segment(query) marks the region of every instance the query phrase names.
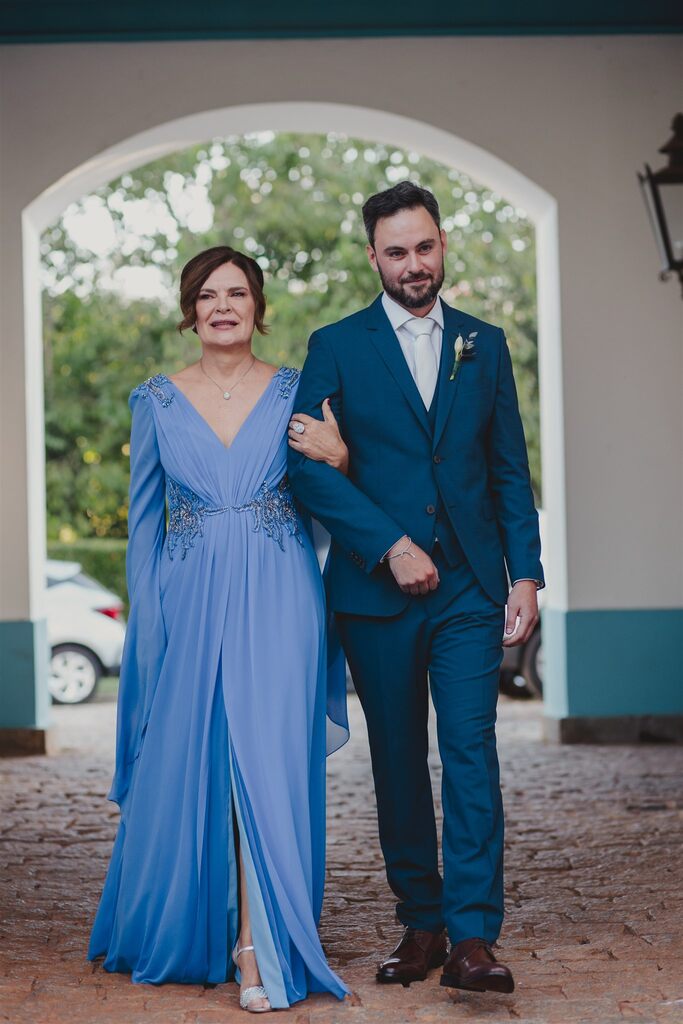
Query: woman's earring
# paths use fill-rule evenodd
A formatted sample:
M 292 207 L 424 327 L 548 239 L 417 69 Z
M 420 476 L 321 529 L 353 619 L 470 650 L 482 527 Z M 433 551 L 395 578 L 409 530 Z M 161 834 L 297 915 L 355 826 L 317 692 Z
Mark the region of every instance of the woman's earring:
M 199 334 L 198 333 L 196 326 L 196 320 L 195 322 L 192 326 L 192 330 L 195 334 Z

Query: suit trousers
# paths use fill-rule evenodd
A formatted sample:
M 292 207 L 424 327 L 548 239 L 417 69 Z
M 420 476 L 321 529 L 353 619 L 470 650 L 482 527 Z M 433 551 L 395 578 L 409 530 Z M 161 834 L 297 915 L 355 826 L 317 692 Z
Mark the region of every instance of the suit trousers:
M 378 812 L 379 835 L 390 887 L 398 899 L 396 913 L 403 925 L 434 932 L 446 927 L 452 943 L 477 936 L 493 943 L 498 937 L 503 919 L 503 812 L 495 734 L 496 710 L 504 624 L 504 606 L 494 603 L 479 584 L 460 548 L 460 556 L 448 564 L 438 543 L 431 555 L 441 576 L 438 590 L 412 598 L 402 614 L 386 618 L 335 613 L 340 635 L 367 722 Z M 436 715 L 438 743 L 442 766 L 443 880 L 439 872 L 436 824 L 428 762 L 428 680 Z

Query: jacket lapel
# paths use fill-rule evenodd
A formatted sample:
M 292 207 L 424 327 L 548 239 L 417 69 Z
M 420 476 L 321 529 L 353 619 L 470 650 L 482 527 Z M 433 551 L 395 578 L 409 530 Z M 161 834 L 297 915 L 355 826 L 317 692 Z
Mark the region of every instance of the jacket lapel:
M 412 410 L 425 431 L 431 437 L 431 430 L 426 409 L 409 369 L 395 333 L 383 308 L 380 295 L 368 309 L 368 331 L 372 342 L 402 391 Z
M 455 353 L 454 347 L 457 336 L 465 330 L 463 316 L 455 309 L 447 305 L 442 299 L 442 304 L 444 319 L 444 327 L 442 337 L 442 349 L 436 399 L 437 402 L 433 446 L 436 449 L 444 429 L 455 399 L 461 374 L 457 374 L 453 382 L 449 379 L 453 368 Z

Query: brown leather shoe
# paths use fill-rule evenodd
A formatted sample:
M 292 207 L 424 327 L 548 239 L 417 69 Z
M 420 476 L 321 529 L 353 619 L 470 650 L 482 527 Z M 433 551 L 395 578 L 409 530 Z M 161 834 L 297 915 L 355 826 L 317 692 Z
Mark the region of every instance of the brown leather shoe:
M 425 980 L 429 969 L 440 966 L 445 962 L 448 953 L 446 936 L 444 931 L 436 933 L 406 927 L 402 938 L 394 951 L 379 964 L 376 976 L 377 982 L 385 984 L 399 983 L 407 988 L 412 982 Z
M 514 981 L 510 969 L 497 961 L 489 943 L 482 939 L 475 938 L 462 941 L 452 946 L 439 983 L 443 986 L 476 991 L 493 991 L 503 993 L 511 993 L 514 989 Z

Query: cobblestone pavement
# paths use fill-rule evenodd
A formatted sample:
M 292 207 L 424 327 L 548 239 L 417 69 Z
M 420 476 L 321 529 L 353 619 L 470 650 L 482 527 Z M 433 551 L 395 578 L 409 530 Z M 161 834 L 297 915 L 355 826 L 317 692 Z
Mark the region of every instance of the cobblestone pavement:
M 344 1003 L 318 995 L 286 1012 L 295 1024 L 410 1024 L 517 1021 L 538 1024 L 683 1021 L 682 800 L 683 749 L 663 745 L 643 747 L 551 747 L 540 742 L 540 707 L 501 699 L 499 733 L 507 817 L 507 916 L 498 955 L 514 969 L 518 987 L 512 996 L 450 992 L 438 986 L 438 970 L 427 982 L 409 987 L 379 987 L 373 982 L 377 956 L 391 949 L 399 933 L 377 845 L 374 801 L 362 715 L 354 697 L 351 708 L 353 740 L 329 762 L 329 878 L 321 932 L 328 955 L 354 992 Z M 0 822 L 0 1020 L 19 1024 L 229 1024 L 247 1019 L 238 1007 L 236 986 L 133 985 L 127 976 L 110 975 L 85 960 L 87 940 L 115 830 L 117 809 L 106 801 L 113 754 L 114 703 L 106 700 L 80 707 L 54 709 L 62 751 L 58 756 L 0 761 L 3 807 Z M 438 788 L 438 761 L 434 754 L 434 782 Z

